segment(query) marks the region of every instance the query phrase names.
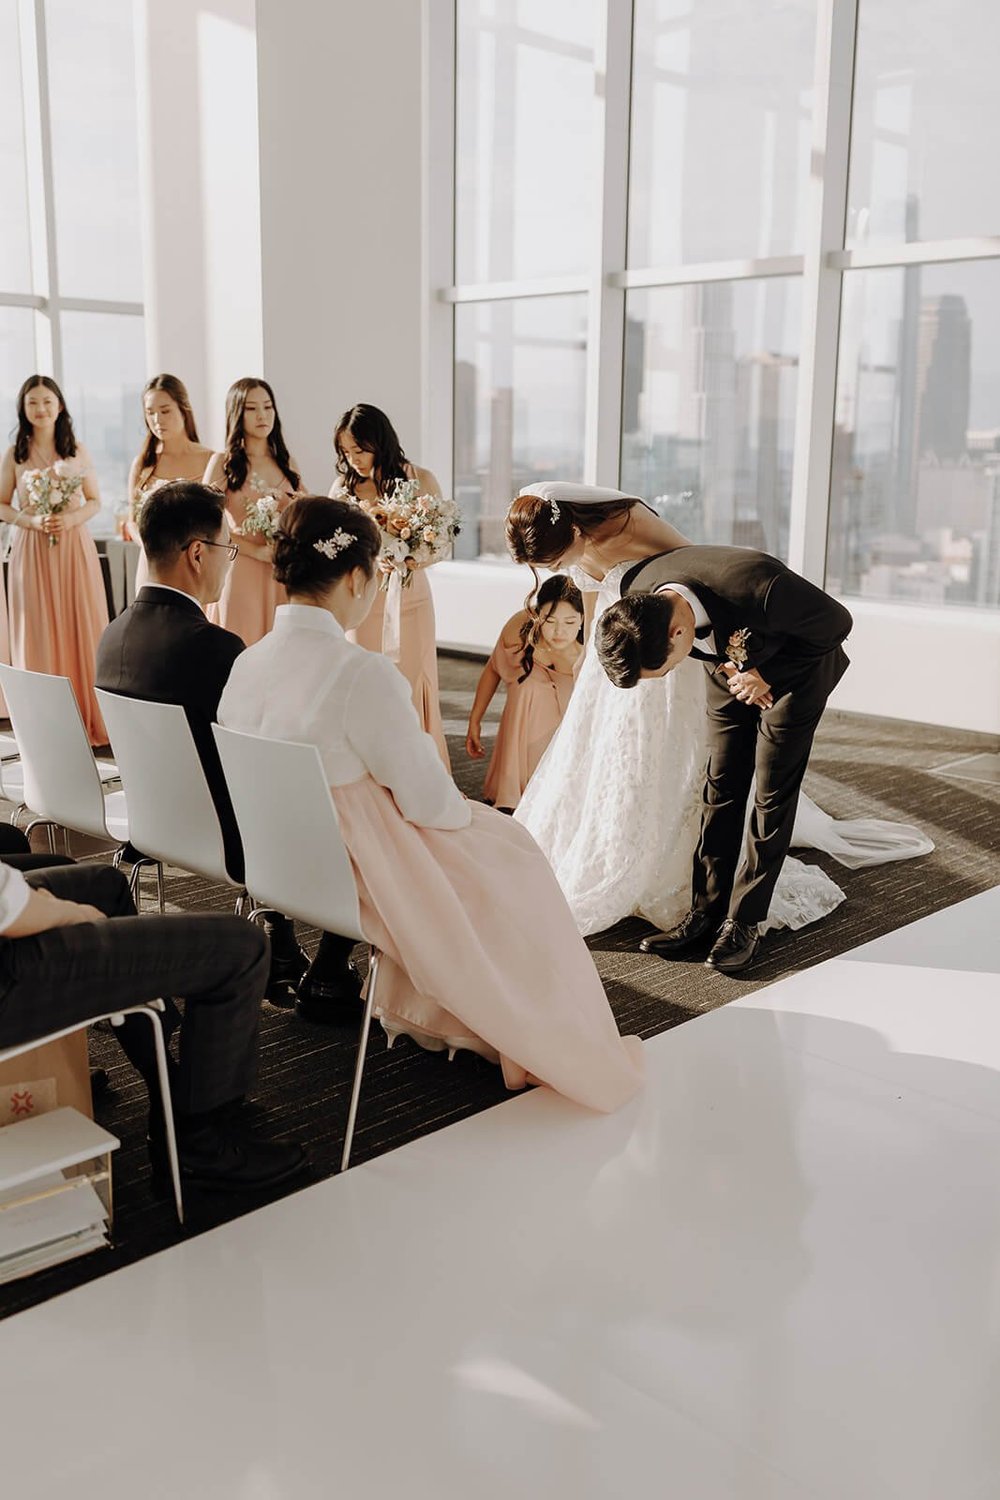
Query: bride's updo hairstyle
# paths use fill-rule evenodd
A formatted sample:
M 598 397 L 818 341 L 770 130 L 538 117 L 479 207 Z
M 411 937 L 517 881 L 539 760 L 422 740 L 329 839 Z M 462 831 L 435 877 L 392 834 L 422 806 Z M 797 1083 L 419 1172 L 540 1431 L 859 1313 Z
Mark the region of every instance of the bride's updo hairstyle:
M 621 522 L 619 530 L 624 530 L 632 506 L 639 502 L 630 499 L 583 505 L 561 500 L 555 506 L 550 500 L 529 494 L 518 496 L 512 503 L 506 516 L 506 541 L 511 556 L 518 563 L 547 567 L 558 562 L 573 545 L 576 533 L 587 539 L 617 519 Z
M 295 500 L 283 512 L 274 545 L 274 577 L 292 595 L 320 597 L 341 578 L 360 567 L 368 577 L 372 576 L 381 545 L 378 527 L 356 503 L 316 496 L 306 496 Z

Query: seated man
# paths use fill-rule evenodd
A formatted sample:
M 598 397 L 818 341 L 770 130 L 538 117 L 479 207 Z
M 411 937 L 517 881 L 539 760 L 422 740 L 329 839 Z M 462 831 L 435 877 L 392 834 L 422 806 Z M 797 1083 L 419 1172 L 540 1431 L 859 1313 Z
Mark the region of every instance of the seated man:
M 228 871 L 234 880 L 243 881 L 244 860 L 237 824 L 212 732 L 220 699 L 235 659 L 245 649 L 241 638 L 206 619 L 205 607 L 219 599 L 236 547 L 230 543 L 228 520 L 220 493 L 196 482 L 176 481 L 154 490 L 142 509 L 139 526 L 151 578 L 132 604 L 106 628 L 97 651 L 96 681 L 99 688 L 141 699 L 183 705 L 221 824 Z M 271 939 L 272 959 L 265 996 L 276 1005 L 293 1006 L 304 1019 L 329 1023 L 356 1018 L 361 981 L 350 962 L 352 940 L 324 933 L 311 969 L 288 919 L 276 913 L 264 927 Z
M 271 1187 L 296 1174 L 306 1155 L 298 1143 L 265 1142 L 248 1138 L 232 1121 L 233 1105 L 246 1094 L 256 1073 L 260 1003 L 267 971 L 267 942 L 263 934 L 239 918 L 221 915 L 136 916 L 125 876 L 108 866 L 63 864 L 24 875 L 6 863 L 0 863 L 0 1048 L 27 1042 L 97 1014 L 171 995 L 186 996 L 184 1020 L 171 1000 L 163 1020 L 167 1035 L 181 1023 L 179 1063 L 169 1062 L 182 1179 L 190 1186 L 216 1190 L 251 1191 Z M 155 1179 L 167 1173 L 167 1155 L 151 1025 L 142 1016 L 131 1016 L 116 1032 L 122 1047 L 146 1082 L 150 1095 L 150 1149 Z

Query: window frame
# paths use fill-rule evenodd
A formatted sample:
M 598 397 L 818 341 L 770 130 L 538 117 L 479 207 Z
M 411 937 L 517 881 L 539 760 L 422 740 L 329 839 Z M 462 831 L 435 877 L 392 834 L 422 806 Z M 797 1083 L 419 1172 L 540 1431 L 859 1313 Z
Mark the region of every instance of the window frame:
M 806 190 L 804 253 L 755 259 L 630 267 L 626 261 L 634 0 L 604 0 L 595 59 L 600 208 L 592 274 L 491 283 L 455 283 L 456 156 L 455 66 L 458 0 L 425 0 L 424 121 L 427 170 L 424 192 L 425 339 L 424 344 L 424 451 L 446 455 L 449 483 L 454 451 L 454 308 L 463 303 L 588 293 L 585 482 L 616 486 L 620 475 L 626 292 L 632 289 L 797 275 L 802 277 L 802 327 L 794 442 L 788 563 L 822 586 L 826 573 L 843 277 L 848 270 L 1000 258 L 1000 234 L 849 249 L 846 237 L 859 0 L 817 0 L 811 157 L 814 166 Z M 989 604 L 975 609 L 982 618 L 998 612 Z M 887 600 L 886 607 L 912 609 L 904 600 Z

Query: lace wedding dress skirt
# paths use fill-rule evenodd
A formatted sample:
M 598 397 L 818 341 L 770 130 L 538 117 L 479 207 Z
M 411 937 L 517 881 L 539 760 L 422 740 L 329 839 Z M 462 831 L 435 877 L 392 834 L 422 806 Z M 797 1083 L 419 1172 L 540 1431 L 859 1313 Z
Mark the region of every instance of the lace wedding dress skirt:
M 690 659 L 663 678 L 643 681 L 627 692 L 612 686 L 590 644 L 565 716 L 514 813 L 547 855 L 582 934 L 596 933 L 637 912 L 664 930 L 677 923 L 689 908 L 693 857 L 697 841 L 707 749 L 704 667 Z M 934 845 L 915 828 L 871 819 L 838 822 L 803 795 L 799 802 L 792 845 L 826 852 L 850 869 L 929 853 Z M 844 891 L 819 868 L 791 857 L 784 861 L 765 928 L 800 928 L 829 914 L 844 898 Z M 630 563 L 616 566 L 600 584 L 574 567 L 567 570 L 582 589 L 598 593 L 597 615 L 619 596 L 619 582 Z

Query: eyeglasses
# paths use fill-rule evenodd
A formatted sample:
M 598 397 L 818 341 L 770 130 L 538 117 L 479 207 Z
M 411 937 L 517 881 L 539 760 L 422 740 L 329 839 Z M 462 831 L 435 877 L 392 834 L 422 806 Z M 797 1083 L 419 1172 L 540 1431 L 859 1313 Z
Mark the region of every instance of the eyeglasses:
M 200 542 L 205 545 L 216 547 L 221 547 L 227 550 L 229 561 L 235 560 L 239 553 L 239 549 L 238 544 L 214 542 L 204 538 L 199 537 L 190 539 L 184 544 L 183 551 L 195 542 Z

